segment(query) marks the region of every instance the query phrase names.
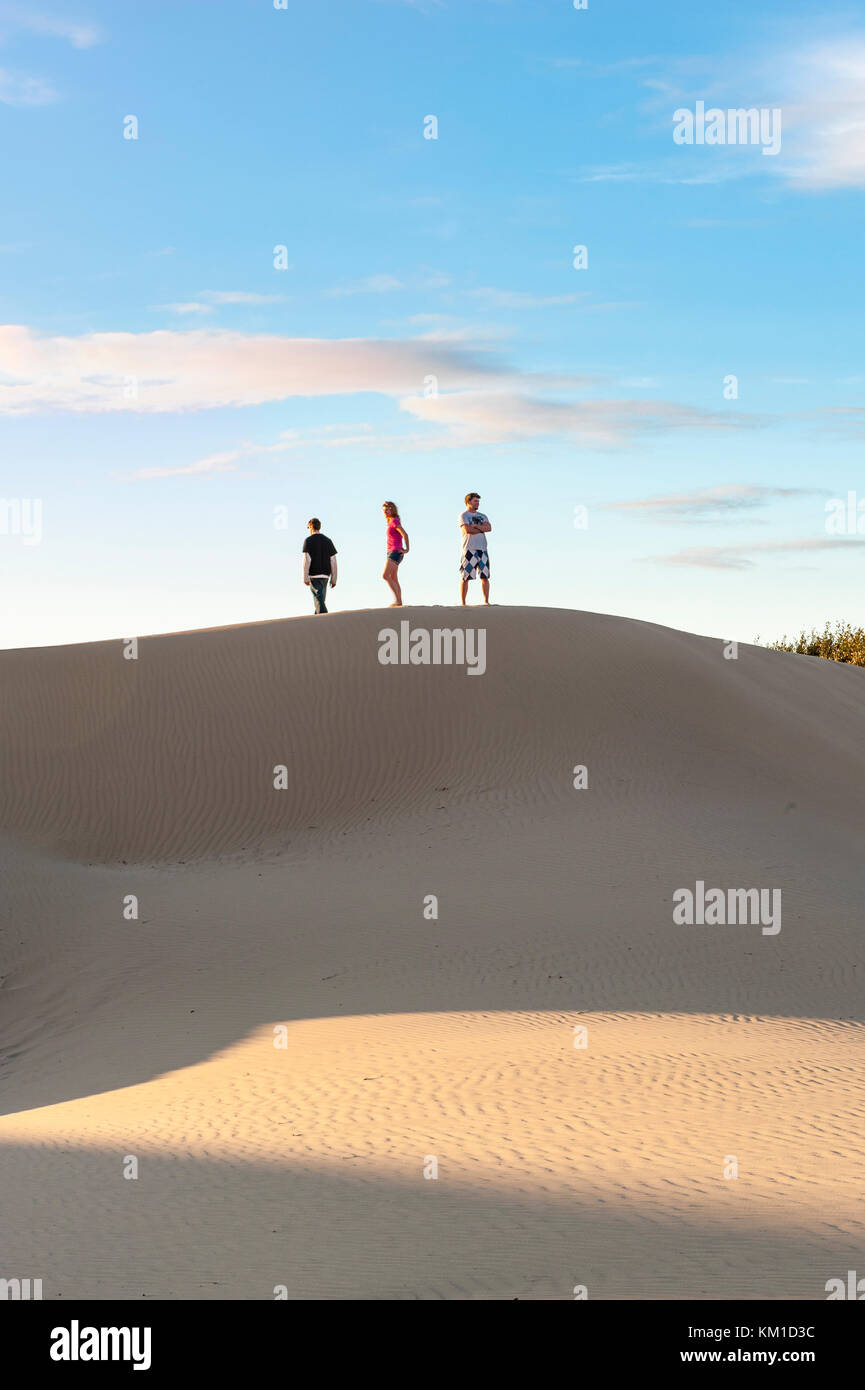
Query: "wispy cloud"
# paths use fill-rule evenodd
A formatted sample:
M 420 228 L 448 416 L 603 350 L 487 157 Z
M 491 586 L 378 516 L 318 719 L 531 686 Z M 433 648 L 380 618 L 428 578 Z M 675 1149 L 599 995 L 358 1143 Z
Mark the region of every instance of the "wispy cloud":
M 785 162 L 784 174 L 794 186 L 815 191 L 865 187 L 865 38 L 858 35 L 796 52 L 785 61 L 785 84 L 789 97 L 784 106 L 785 143 L 789 157 Z
M 861 442 L 865 426 L 865 407 L 841 405 L 802 413 L 803 417 L 815 421 L 814 433 L 824 438 L 837 438 Z
M 85 49 L 101 41 L 103 35 L 98 26 L 39 11 L 19 4 L 0 3 L 0 43 L 9 35 L 22 31 L 42 36 L 64 39 L 77 49 Z M 51 82 L 42 77 L 0 66 L 0 103 L 15 107 L 42 107 L 58 101 L 60 97 Z
M 493 444 L 518 444 L 546 437 L 564 438 L 587 447 L 604 447 L 626 443 L 634 434 L 652 429 L 701 428 L 715 424 L 704 413 L 663 402 L 645 412 L 639 402 L 604 401 L 564 403 L 519 394 L 503 387 L 495 391 L 455 392 L 433 399 L 408 397 L 400 402 L 400 408 L 426 426 L 433 424 L 440 428 L 389 434 L 375 433 L 369 424 L 328 425 L 284 432 L 271 444 L 247 443 L 182 464 L 145 467 L 125 476 L 127 480 L 146 481 L 180 476 L 203 477 L 241 470 L 244 464 L 269 455 L 279 455 L 299 450 L 348 448 L 407 455 Z M 541 377 L 537 386 L 550 384 Z
M 225 291 L 205 290 L 200 293 L 199 298 L 207 303 L 215 305 L 236 304 L 251 304 L 255 305 L 284 302 L 285 296 L 281 294 L 271 293 L 262 293 L 243 291 Z
M 207 314 L 213 312 L 214 307 L 229 305 L 259 305 L 285 302 L 285 296 L 280 294 L 263 293 L 244 291 L 224 291 L 206 290 L 199 293 L 195 300 L 174 302 L 153 306 L 155 309 L 168 311 L 180 315 Z
M 58 95 L 49 82 L 39 78 L 16 72 L 0 67 L 0 102 L 12 106 L 43 106 L 58 101 Z
M 561 295 L 540 296 L 529 292 L 502 289 L 494 287 L 479 287 L 463 291 L 468 296 L 474 298 L 492 308 L 513 309 L 561 306 L 573 304 L 588 297 L 586 293 L 569 293 Z
M 684 225 L 689 228 L 694 229 L 738 229 L 764 227 L 766 223 L 765 219 L 698 218 L 692 218 L 685 221 Z
M 211 314 L 214 306 L 197 301 L 183 301 L 152 306 L 157 310 L 162 310 L 182 315 Z
M 865 34 L 854 32 L 822 42 L 755 56 L 699 57 L 670 59 L 664 72 L 640 80 L 645 95 L 636 112 L 644 129 L 647 119 L 665 144 L 671 139 L 675 109 L 693 109 L 697 99 L 722 110 L 764 108 L 781 110 L 781 148 L 777 157 L 760 158 L 758 148 L 739 144 L 684 147 L 659 155 L 657 144 L 647 160 L 584 167 L 572 176 L 579 182 L 651 182 L 664 184 L 713 185 L 747 177 L 779 178 L 791 188 L 812 192 L 865 187 Z M 724 225 L 710 220 L 690 225 Z
M 450 285 L 451 279 L 448 274 L 438 271 L 432 271 L 421 275 L 402 279 L 395 275 L 383 273 L 371 275 L 346 285 L 329 288 L 323 292 L 332 297 L 340 297 L 367 294 L 377 294 L 408 290 L 426 290 L 444 288 Z
M 435 313 L 418 313 L 408 317 L 404 322 L 420 330 L 419 337 L 425 341 L 485 344 L 511 336 L 513 331 L 510 327 L 464 320 L 454 315 Z
M 227 450 L 207 455 L 186 464 L 145 467 L 123 476 L 126 481 L 146 481 L 175 477 L 204 477 L 240 471 L 243 464 L 262 456 L 278 455 L 297 450 L 315 448 L 338 449 L 343 447 L 386 449 L 413 447 L 414 437 L 404 435 L 384 436 L 374 434 L 368 423 L 314 426 L 303 431 L 291 430 L 283 431 L 276 442 L 269 444 L 246 442 Z
M 657 56 L 637 57 L 613 61 L 608 63 L 598 63 L 583 58 L 556 56 L 539 60 L 545 65 L 558 69 L 581 69 L 580 75 L 589 78 L 605 78 L 616 75 L 625 74 L 646 67 L 657 66 L 665 61 Z
M 486 286 L 463 290 L 463 294 L 476 300 L 488 308 L 513 310 L 558 307 L 579 304 L 584 311 L 598 312 L 643 307 L 639 302 L 607 302 L 596 300 L 592 292 L 571 292 L 563 294 L 540 295 L 525 291 Z
M 416 339 L 311 339 L 210 329 L 162 330 L 147 333 L 113 332 L 53 338 L 20 325 L 0 326 L 0 414 L 63 410 L 91 413 L 126 411 L 157 413 L 252 405 L 294 397 L 373 392 L 396 397 L 423 389 L 425 378 L 435 374 L 442 389 L 469 386 L 501 376 L 501 367 L 480 350 Z
M 409 449 L 519 443 L 540 438 L 559 438 L 590 447 L 614 446 L 664 431 L 683 429 L 730 429 L 753 421 L 727 412 L 715 413 L 671 402 L 624 399 L 559 399 L 551 393 L 587 393 L 597 385 L 591 377 L 568 373 L 524 373 L 508 367 L 495 353 L 477 345 L 421 339 L 303 339 L 202 329 L 140 333 L 99 333 L 78 337 L 47 337 L 20 326 L 0 327 L 0 415 L 64 410 L 79 413 L 129 412 L 158 413 L 251 406 L 293 398 L 372 393 L 399 400 L 399 408 L 422 428 L 392 445 Z M 185 472 L 231 469 L 237 461 L 230 451 L 182 467 Z M 429 381 L 435 380 L 438 395 L 424 394 Z M 278 448 L 290 447 L 282 437 Z
M 793 539 L 785 541 L 765 542 L 751 545 L 695 547 L 670 555 L 658 557 L 643 557 L 654 563 L 720 570 L 743 570 L 755 568 L 761 555 L 792 555 L 842 549 L 860 548 L 865 546 L 865 537 L 825 537 Z
M 21 30 L 44 36 L 66 40 L 76 49 L 86 49 L 104 40 L 104 32 L 95 24 L 70 19 L 19 4 L 3 3 L 0 7 L 0 31 Z
M 728 150 L 737 151 L 744 147 L 724 147 L 723 155 L 711 149 L 712 160 L 705 160 L 698 166 L 691 161 L 684 172 L 681 161 L 672 156 L 663 160 L 638 164 L 630 162 L 588 168 L 577 176 L 577 182 L 654 183 L 675 185 L 700 186 L 724 183 L 762 171 L 755 161 L 748 162 L 738 157 L 725 157 Z
M 695 521 L 704 522 L 731 519 L 739 520 L 777 499 L 817 495 L 817 490 L 808 488 L 788 488 L 738 484 L 729 484 L 677 494 L 608 503 L 605 509 L 644 516 L 667 522 Z
M 730 429 L 742 424 L 742 419 L 672 403 L 613 399 L 572 401 L 546 399 L 512 389 L 456 391 L 434 397 L 413 397 L 400 402 L 400 408 L 418 419 L 446 427 L 447 442 L 458 447 L 484 443 L 515 443 L 543 437 L 569 439 L 588 447 L 620 446 L 638 435 L 685 428 L 706 429 Z
M 158 465 L 139 469 L 125 476 L 127 481 L 159 479 L 176 476 L 206 476 L 237 471 L 241 462 L 258 455 L 281 453 L 298 446 L 294 439 L 283 438 L 275 444 L 267 445 L 246 443 L 229 450 L 213 453 L 185 465 L 165 466 Z

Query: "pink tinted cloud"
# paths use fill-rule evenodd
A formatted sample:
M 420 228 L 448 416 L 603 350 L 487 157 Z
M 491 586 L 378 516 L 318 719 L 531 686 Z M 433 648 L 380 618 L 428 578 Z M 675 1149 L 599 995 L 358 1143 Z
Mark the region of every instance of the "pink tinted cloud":
M 432 374 L 442 386 L 466 386 L 489 379 L 495 370 L 479 353 L 455 346 L 414 340 L 304 339 L 203 329 L 96 333 L 78 337 L 48 337 L 21 325 L 0 326 L 0 415 L 62 410 L 83 413 L 126 411 L 149 413 L 178 412 L 253 405 L 295 397 L 373 392 L 395 397 L 424 389 L 424 381 Z

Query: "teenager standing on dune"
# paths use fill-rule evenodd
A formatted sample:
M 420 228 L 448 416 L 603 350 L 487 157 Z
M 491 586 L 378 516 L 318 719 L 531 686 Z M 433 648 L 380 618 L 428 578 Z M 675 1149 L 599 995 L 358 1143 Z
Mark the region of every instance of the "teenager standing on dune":
M 321 533 L 321 521 L 315 516 L 306 524 L 309 534 L 303 545 L 303 583 L 311 588 L 316 615 L 329 613 L 325 601 L 328 581 L 334 589 L 337 581 L 336 547 L 331 539 Z
M 386 561 L 382 576 L 393 591 L 395 602 L 389 606 L 402 606 L 402 594 L 397 572 L 402 559 L 409 553 L 410 546 L 408 536 L 401 523 L 396 504 L 392 501 L 387 501 L 382 505 L 386 523 Z
M 489 605 L 489 587 L 490 571 L 486 535 L 492 529 L 488 517 L 479 510 L 480 495 L 471 491 L 465 498 L 466 510 L 460 515 L 460 526 L 462 534 L 462 549 L 460 566 L 461 584 L 461 605 L 466 606 L 468 582 L 480 576 L 485 605 Z

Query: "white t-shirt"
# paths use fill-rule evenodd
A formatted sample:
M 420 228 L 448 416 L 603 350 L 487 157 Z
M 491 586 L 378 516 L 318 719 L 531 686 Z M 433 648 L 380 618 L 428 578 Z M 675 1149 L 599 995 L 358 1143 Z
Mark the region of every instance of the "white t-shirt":
M 473 534 L 462 532 L 462 552 L 487 550 L 487 533 Z M 479 511 L 474 512 L 467 510 L 460 515 L 460 525 L 485 524 L 489 522 L 489 518 Z

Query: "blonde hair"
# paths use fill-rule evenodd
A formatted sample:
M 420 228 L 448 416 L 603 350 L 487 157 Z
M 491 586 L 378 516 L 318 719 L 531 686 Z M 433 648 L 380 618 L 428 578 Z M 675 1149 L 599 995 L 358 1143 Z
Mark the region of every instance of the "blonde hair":
M 394 517 L 399 517 L 399 510 L 395 502 L 391 501 L 385 501 L 383 504 L 383 508 L 385 509 L 386 515 Z

